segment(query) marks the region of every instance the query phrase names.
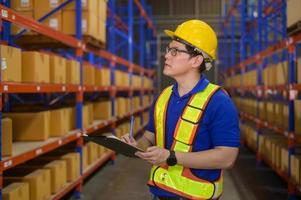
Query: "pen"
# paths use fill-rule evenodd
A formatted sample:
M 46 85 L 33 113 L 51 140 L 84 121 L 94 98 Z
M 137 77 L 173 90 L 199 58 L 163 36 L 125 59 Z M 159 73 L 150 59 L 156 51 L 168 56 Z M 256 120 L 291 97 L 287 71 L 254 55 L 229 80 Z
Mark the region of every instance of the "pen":
M 129 133 L 130 135 L 130 139 L 133 139 L 133 127 L 134 121 L 134 117 L 132 114 L 130 121 L 130 133 Z

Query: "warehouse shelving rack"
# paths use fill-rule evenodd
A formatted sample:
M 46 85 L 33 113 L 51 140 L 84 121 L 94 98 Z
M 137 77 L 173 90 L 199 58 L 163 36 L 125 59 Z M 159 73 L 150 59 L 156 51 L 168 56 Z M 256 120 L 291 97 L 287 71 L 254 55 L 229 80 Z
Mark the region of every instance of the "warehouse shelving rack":
M 0 199 L 2 199 L 3 177 L 2 175 L 4 171 L 46 153 L 54 150 L 75 141 L 77 146 L 76 150 L 81 154 L 81 176 L 75 181 L 67 185 L 60 191 L 51 197 L 53 199 L 60 199 L 66 194 L 75 189 L 75 196 L 80 197 L 83 180 L 91 174 L 109 159 L 113 159 L 115 154 L 110 151 L 106 154 L 94 164 L 84 171 L 82 168 L 82 146 L 84 142 L 81 136 L 83 133 L 90 134 L 96 131 L 109 126 L 114 130 L 117 122 L 127 118 L 132 115 L 136 115 L 148 110 L 150 106 L 143 106 L 140 100 L 140 108 L 136 110 L 132 110 L 124 116 L 115 116 L 114 108 L 112 114 L 113 118 L 105 121 L 94 121 L 92 125 L 85 129 L 82 126 L 82 109 L 84 98 L 84 94 L 88 92 L 109 93 L 111 98 L 115 98 L 117 92 L 127 92 L 131 97 L 135 91 L 142 94 L 154 94 L 154 88 L 139 88 L 131 86 L 131 81 L 129 87 L 116 87 L 114 83 L 114 70 L 117 65 L 128 68 L 129 74 L 135 73 L 152 78 L 154 75 L 153 65 L 149 61 L 145 68 L 146 60 L 154 59 L 155 52 L 150 51 L 146 52 L 146 43 L 155 37 L 155 31 L 153 23 L 150 17 L 149 9 L 143 0 L 141 2 L 137 0 L 128 2 L 129 14 L 127 23 L 117 15 L 114 8 L 110 7 L 108 24 L 112 27 L 118 27 L 113 34 L 122 32 L 127 33 L 123 39 L 128 42 L 128 57 L 124 58 L 116 54 L 118 53 L 112 46 L 114 40 L 109 32 L 109 38 L 107 42 L 109 46 L 109 51 L 94 48 L 89 46 L 82 41 L 81 24 L 81 0 L 72 0 L 76 2 L 76 37 L 72 37 L 52 29 L 36 21 L 26 18 L 9 8 L 10 2 L 6 0 L 0 2 L 0 8 L 1 12 L 0 17 L 2 36 L 2 43 L 12 44 L 12 39 L 10 35 L 10 22 L 30 30 L 31 30 L 60 42 L 69 47 L 73 48 L 75 52 L 73 56 L 80 62 L 80 85 L 58 84 L 41 84 L 5 82 L 0 82 L 0 92 L 4 95 L 18 93 L 76 93 L 76 110 L 77 114 L 76 125 L 77 129 L 62 137 L 51 138 L 44 142 L 37 142 L 25 152 L 19 153 L 10 157 L 2 158 L 0 149 L 1 162 L 0 163 Z M 110 63 L 111 75 L 111 86 L 104 87 L 100 86 L 83 85 L 83 77 L 82 64 L 85 57 L 88 57 L 88 61 L 94 65 L 100 65 L 104 62 Z M 140 51 L 139 65 L 134 64 L 133 53 L 133 41 L 134 13 L 132 9 L 136 5 L 140 19 L 140 42 L 144 42 L 137 47 Z M 43 17 L 45 18 L 60 9 L 66 4 L 73 1 L 69 0 Z M 143 131 L 146 125 L 143 122 L 141 129 L 137 130 L 137 134 Z M 2 97 L 0 102 L 1 116 L 4 104 Z M 111 5 L 115 3 L 115 0 L 111 0 L 107 3 Z
M 250 121 L 256 123 L 257 133 L 257 147 L 255 151 L 257 155 L 257 161 L 263 160 L 272 167 L 274 171 L 288 183 L 288 199 L 295 199 L 296 192 L 301 192 L 300 186 L 291 179 L 290 164 L 291 157 L 294 153 L 296 144 L 301 144 L 301 139 L 300 135 L 296 135 L 294 127 L 294 102 L 301 90 L 301 84 L 296 82 L 295 73 L 297 68 L 296 63 L 297 48 L 301 43 L 301 33 L 298 33 L 293 36 L 288 37 L 286 33 L 286 0 L 268 1 L 257 1 L 257 5 L 255 4 L 250 5 L 246 0 L 240 1 L 232 1 L 231 6 L 227 15 L 222 21 L 222 31 L 230 37 L 228 33 L 230 28 L 228 21 L 236 13 L 232 11 L 240 8 L 241 12 L 240 23 L 240 32 L 241 36 L 240 49 L 240 61 L 236 63 L 228 61 L 234 59 L 228 56 L 233 54 L 233 48 L 230 49 L 231 53 L 223 57 L 221 63 L 224 75 L 228 75 L 228 78 L 238 74 L 241 75 L 240 86 L 231 86 L 228 88 L 231 94 L 237 94 L 242 99 L 251 96 L 256 99 L 257 106 L 256 117 L 240 111 L 241 121 Z M 266 128 L 271 130 L 286 137 L 288 146 L 288 172 L 284 173 L 263 158 L 258 149 L 259 145 L 259 135 L 262 134 L 262 128 Z M 289 109 L 288 124 L 288 129 L 286 130 L 259 118 L 259 103 L 267 98 L 272 97 L 286 101 Z M 282 85 L 267 86 L 263 84 L 263 69 L 267 67 L 269 63 L 277 63 L 283 61 L 288 61 L 288 72 L 287 83 Z M 244 84 L 242 76 L 248 71 L 257 70 L 257 76 L 256 85 L 249 86 Z M 226 52 L 222 45 L 220 52 Z M 248 14 L 251 10 L 251 15 Z

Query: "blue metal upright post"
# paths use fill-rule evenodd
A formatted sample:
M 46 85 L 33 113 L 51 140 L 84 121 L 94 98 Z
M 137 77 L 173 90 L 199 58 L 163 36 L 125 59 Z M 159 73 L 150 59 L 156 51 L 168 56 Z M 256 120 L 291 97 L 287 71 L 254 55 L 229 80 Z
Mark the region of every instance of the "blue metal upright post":
M 1 26 L 3 27 L 2 32 L 2 40 L 7 41 L 7 44 L 11 44 L 10 34 L 10 30 L 11 26 L 10 22 L 4 21 L 2 21 L 3 25 Z M 0 3 L 9 8 L 10 8 L 10 0 L 1 0 Z
M 134 4 L 133 0 L 128 0 L 128 61 L 132 64 L 133 62 L 133 34 L 134 24 L 133 17 L 134 13 L 133 8 Z M 133 75 L 133 70 L 132 65 L 131 65 L 129 69 L 129 84 L 131 88 L 133 85 L 133 79 L 132 81 Z M 131 91 L 130 96 L 130 109 L 132 113 L 133 111 L 133 104 L 132 100 L 133 98 L 133 94 Z
M 116 13 L 116 1 L 114 0 L 109 0 L 108 5 L 111 12 L 111 14 L 109 18 L 108 19 L 108 50 L 112 53 L 114 54 L 116 50 L 115 46 L 116 42 L 115 31 L 114 32 L 115 22 L 114 17 Z M 109 66 L 110 66 L 111 85 L 114 86 L 115 86 L 115 67 L 116 63 L 114 62 L 110 62 Z M 112 114 L 115 118 L 115 108 L 115 96 L 113 96 L 111 95 Z
M 139 36 L 140 41 L 140 45 L 139 60 L 140 66 L 145 67 L 145 31 L 145 20 L 143 16 L 141 15 L 140 14 L 139 21 L 139 32 L 140 38 Z M 144 73 L 140 73 L 142 88 L 144 89 L 145 87 L 145 78 L 143 74 Z M 138 105 L 142 106 L 143 102 L 143 96 L 145 95 L 144 91 L 140 94 L 140 104 Z M 140 116 L 142 126 L 144 123 L 144 121 L 142 113 Z M 145 6 L 145 0 L 141 0 L 141 3 L 144 8 Z
M 76 95 L 76 126 L 79 130 L 83 131 L 82 123 L 83 121 L 82 115 L 83 109 L 83 93 L 82 88 Z M 82 28 L 81 30 L 82 24 L 82 20 L 81 22 L 82 14 L 82 9 L 81 0 L 76 0 L 75 3 L 76 4 L 75 11 L 76 21 L 75 19 L 76 25 L 75 23 L 76 31 L 76 37 L 78 40 L 82 40 Z M 80 155 L 80 174 L 83 175 L 83 140 L 81 137 L 77 143 L 77 147 L 76 150 Z M 80 67 L 80 81 L 81 89 L 83 86 L 83 53 L 82 51 L 78 52 L 78 49 L 76 53 L 77 59 L 78 63 L 79 61 Z M 76 190 L 74 196 L 75 194 L 75 198 L 79 199 L 81 194 L 81 184 Z

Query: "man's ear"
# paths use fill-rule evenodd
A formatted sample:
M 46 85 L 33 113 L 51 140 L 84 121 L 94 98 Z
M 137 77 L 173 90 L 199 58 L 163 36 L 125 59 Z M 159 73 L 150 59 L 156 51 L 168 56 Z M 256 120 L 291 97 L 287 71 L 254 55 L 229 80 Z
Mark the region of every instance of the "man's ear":
M 198 55 L 194 57 L 193 62 L 192 64 L 194 68 L 199 68 L 199 67 L 202 63 L 204 59 L 203 56 L 199 55 Z

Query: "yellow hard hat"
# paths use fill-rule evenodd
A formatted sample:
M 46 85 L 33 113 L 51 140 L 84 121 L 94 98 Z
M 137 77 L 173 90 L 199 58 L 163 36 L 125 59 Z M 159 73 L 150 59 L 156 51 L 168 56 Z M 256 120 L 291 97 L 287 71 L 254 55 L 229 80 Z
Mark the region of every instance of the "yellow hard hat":
M 204 52 L 209 55 L 212 60 L 216 59 L 217 38 L 215 33 L 211 27 L 206 23 L 200 20 L 189 20 L 179 25 L 175 31 L 167 30 L 164 31 L 167 35 L 173 38 L 178 38 L 198 49 L 199 51 Z

